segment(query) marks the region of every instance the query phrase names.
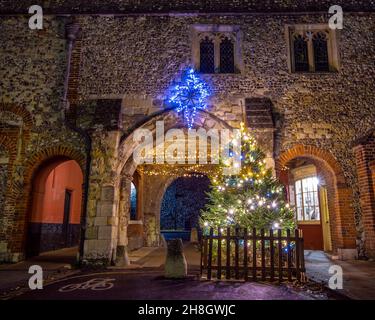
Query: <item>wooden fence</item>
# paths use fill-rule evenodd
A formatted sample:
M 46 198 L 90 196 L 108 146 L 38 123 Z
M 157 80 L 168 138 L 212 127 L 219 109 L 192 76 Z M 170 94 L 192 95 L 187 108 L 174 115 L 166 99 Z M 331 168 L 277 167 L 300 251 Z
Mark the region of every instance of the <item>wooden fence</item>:
M 211 227 L 208 235 L 203 235 L 201 242 L 201 277 L 210 280 L 214 278 L 221 279 L 241 279 L 248 281 L 271 281 L 296 280 L 305 282 L 304 246 L 302 234 L 302 230 L 295 230 L 293 235 L 289 229 L 284 233 L 280 230 L 270 230 L 266 233 L 262 228 L 258 234 L 255 228 L 250 235 L 247 229 L 231 228 L 215 230 Z

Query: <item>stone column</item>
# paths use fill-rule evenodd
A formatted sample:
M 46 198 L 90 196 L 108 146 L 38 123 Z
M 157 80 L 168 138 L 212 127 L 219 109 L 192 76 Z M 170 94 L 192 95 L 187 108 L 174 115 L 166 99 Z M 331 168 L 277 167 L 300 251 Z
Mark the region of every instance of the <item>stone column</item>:
M 93 136 L 92 161 L 89 188 L 89 192 L 88 211 L 84 247 L 84 263 L 98 265 L 100 264 L 107 265 L 115 261 L 118 236 L 118 214 L 120 181 L 116 169 L 118 164 L 117 155 L 117 149 L 119 138 L 121 133 L 117 131 L 107 132 L 98 130 Z
M 120 185 L 120 191 L 119 214 L 118 235 L 118 239 L 116 251 L 116 260 L 115 262 L 116 266 L 126 266 L 130 264 L 128 256 L 128 240 L 127 231 L 129 218 L 130 206 L 130 199 L 131 185 L 132 177 L 127 175 L 123 176 Z
M 106 185 L 101 188 L 100 200 L 96 203 L 96 215 L 92 223 L 87 227 L 86 238 L 84 245 L 84 253 L 85 251 L 84 260 L 89 264 L 108 265 L 112 260 L 115 253 L 114 251 L 117 240 L 117 207 L 115 197 L 115 187 L 111 185 Z

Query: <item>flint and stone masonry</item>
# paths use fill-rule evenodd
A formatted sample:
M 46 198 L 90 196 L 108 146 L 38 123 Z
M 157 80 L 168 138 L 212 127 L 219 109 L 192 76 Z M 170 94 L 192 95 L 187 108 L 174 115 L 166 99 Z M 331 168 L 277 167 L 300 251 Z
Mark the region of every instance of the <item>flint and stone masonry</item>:
M 132 163 L 131 155 L 134 150 L 133 133 L 138 128 L 154 129 L 156 121 L 165 121 L 165 130 L 184 126 L 183 118 L 164 104 L 166 91 L 186 67 L 197 65 L 197 58 L 193 50 L 196 30 L 235 30 L 238 47 L 235 59 L 241 62 L 241 68 L 234 74 L 206 74 L 201 76 L 213 89 L 207 112 L 198 112 L 196 128 L 238 128 L 243 121 L 252 129 L 267 155 L 270 166 L 274 166 L 276 175 L 283 177 L 290 161 L 297 158 L 310 158 L 326 179 L 331 217 L 332 250 L 342 258 L 375 257 L 374 221 L 375 214 L 373 156 L 374 101 L 375 49 L 373 38 L 375 27 L 375 4 L 367 1 L 334 1 L 344 9 L 344 29 L 335 31 L 336 71 L 292 73 L 289 28 L 301 26 L 307 29 L 327 28 L 329 1 L 300 0 L 296 1 L 93 1 L 81 7 L 74 1 L 53 1 L 46 4 L 43 30 L 29 30 L 27 8 L 34 1 L 1 1 L 0 14 L 0 260 L 14 262 L 25 259 L 33 182 L 38 169 L 47 162 L 59 158 L 75 160 L 81 167 L 84 177 L 81 234 L 81 258 L 85 263 L 127 264 L 127 246 L 160 246 L 160 207 L 163 194 L 171 181 L 170 177 L 157 178 L 145 175 L 137 192 L 142 194 L 136 222 L 129 219 L 129 184 L 137 169 Z M 264 116 L 273 118 L 265 127 L 259 126 L 247 108 L 254 101 L 263 106 Z M 73 38 L 68 36 L 71 31 L 77 32 Z

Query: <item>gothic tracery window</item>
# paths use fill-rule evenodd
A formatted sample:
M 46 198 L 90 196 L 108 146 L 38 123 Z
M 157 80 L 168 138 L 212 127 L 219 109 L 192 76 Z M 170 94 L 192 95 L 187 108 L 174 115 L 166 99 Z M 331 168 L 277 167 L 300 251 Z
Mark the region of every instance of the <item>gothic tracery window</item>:
M 294 70 L 297 72 L 305 71 L 309 71 L 308 51 L 308 47 L 306 39 L 303 36 L 299 35 L 295 35 L 294 38 L 293 42 L 294 60 Z
M 216 26 L 214 31 L 212 26 L 199 26 L 193 39 L 193 59 L 196 66 L 200 73 L 207 74 L 214 74 L 218 73 L 223 74 L 232 74 L 241 72 L 242 68 L 241 47 L 239 31 L 237 27 L 224 26 L 222 31 L 216 29 L 221 29 Z
M 297 26 L 292 29 L 290 34 L 291 40 L 291 72 L 328 72 L 338 70 L 338 60 L 337 45 L 335 45 L 335 34 L 328 30 L 320 29 L 315 29 L 308 26 Z
M 206 37 L 200 41 L 200 72 L 203 73 L 214 73 L 215 71 L 215 58 L 214 47 L 214 43 L 210 38 Z
M 221 41 L 220 46 L 220 73 L 234 73 L 235 69 L 234 62 L 234 44 L 232 40 L 227 37 L 226 37 Z

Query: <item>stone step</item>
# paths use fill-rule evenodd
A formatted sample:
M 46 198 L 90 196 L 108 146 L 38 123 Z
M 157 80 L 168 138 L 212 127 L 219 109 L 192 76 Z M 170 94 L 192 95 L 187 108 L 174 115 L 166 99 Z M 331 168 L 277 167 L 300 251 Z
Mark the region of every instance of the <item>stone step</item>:
M 273 124 L 267 123 L 262 123 L 250 124 L 249 122 L 248 126 L 249 128 L 254 129 L 272 129 L 274 128 Z
M 251 123 L 269 123 L 273 124 L 273 121 L 271 116 L 263 116 L 251 117 L 247 116 L 248 122 Z
M 261 116 L 268 115 L 270 113 L 269 110 L 248 110 L 247 113 L 248 116 Z

